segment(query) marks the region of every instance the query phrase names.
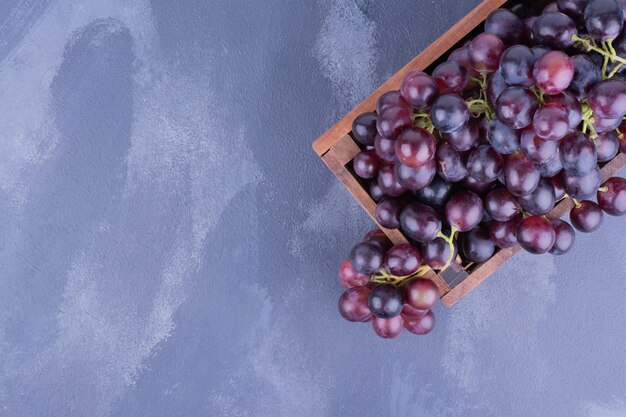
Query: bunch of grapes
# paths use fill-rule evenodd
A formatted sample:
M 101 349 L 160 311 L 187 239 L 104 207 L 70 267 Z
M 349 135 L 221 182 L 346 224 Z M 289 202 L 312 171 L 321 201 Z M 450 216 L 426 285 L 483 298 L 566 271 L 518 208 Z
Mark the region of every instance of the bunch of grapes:
M 404 329 L 418 335 L 425 335 L 433 329 L 435 320 L 431 309 L 439 299 L 439 292 L 437 287 L 431 280 L 420 278 L 425 270 L 422 264 L 422 254 L 413 244 L 400 244 L 392 247 L 390 242 L 380 230 L 374 230 L 366 235 L 362 241 L 353 248 L 348 259 L 343 262 L 339 271 L 339 282 L 346 290 L 339 299 L 339 311 L 346 320 L 356 322 L 364 322 L 371 321 L 375 333 L 383 338 L 394 338 L 400 336 Z
M 626 6 L 618 0 L 562 0 L 549 4 L 538 16 L 524 3 L 492 12 L 485 21 L 485 31 L 450 53 L 446 62 L 441 63 L 429 74 L 415 70 L 404 77 L 399 90 L 380 95 L 374 112 L 363 113 L 354 120 L 352 135 L 363 147 L 353 160 L 353 172 L 364 181 L 377 204 L 375 218 L 382 227 L 401 230 L 410 243 L 388 249 L 367 239 L 356 246 L 339 274 L 345 287 L 347 276 L 356 276 L 362 285 L 350 285 L 339 304 L 343 315 L 352 321 L 372 320 L 376 332 L 383 337 L 397 336 L 403 328 L 415 329 L 411 317 L 435 324 L 428 307 L 413 303 L 411 286 L 437 288 L 421 277 L 424 267 L 444 271 L 459 255 L 464 263 L 480 263 L 490 259 L 498 249 L 519 245 L 530 253 L 564 254 L 573 246 L 576 230 L 587 233 L 599 229 L 605 213 L 616 216 L 626 213 L 626 179 L 614 177 L 601 184 L 600 167 L 626 149 L 626 28 Z M 561 199 L 572 198 L 571 223 L 545 217 Z M 394 271 L 386 260 L 399 258 L 413 266 Z M 384 308 L 394 305 L 392 318 Z

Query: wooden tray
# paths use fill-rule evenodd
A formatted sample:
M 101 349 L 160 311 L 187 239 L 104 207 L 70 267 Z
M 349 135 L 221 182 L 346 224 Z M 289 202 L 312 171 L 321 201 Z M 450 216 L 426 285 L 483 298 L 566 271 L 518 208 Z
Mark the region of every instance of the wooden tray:
M 350 134 L 353 120 L 360 114 L 374 110 L 376 101 L 380 95 L 391 90 L 398 90 L 402 80 L 407 73 L 416 70 L 427 70 L 481 25 L 490 12 L 502 6 L 507 0 L 485 0 L 388 80 L 313 143 L 313 149 L 372 218 L 376 223 L 375 216 L 376 203 L 362 184 L 360 179 L 351 172 L 351 162 L 355 155 L 362 150 Z M 447 306 L 452 306 L 498 269 L 521 249 L 519 245 L 512 248 L 498 250 L 488 261 L 480 264 L 469 264 L 461 265 L 460 258 L 444 272 L 437 273 L 430 269 L 425 276 L 437 284 L 442 302 Z M 626 166 L 626 154 L 621 153 L 602 167 L 602 182 Z M 572 207 L 572 200 L 566 199 L 557 205 L 547 217 L 553 219 L 563 217 Z M 407 243 L 407 239 L 399 229 L 395 230 L 387 229 L 379 226 L 394 244 Z

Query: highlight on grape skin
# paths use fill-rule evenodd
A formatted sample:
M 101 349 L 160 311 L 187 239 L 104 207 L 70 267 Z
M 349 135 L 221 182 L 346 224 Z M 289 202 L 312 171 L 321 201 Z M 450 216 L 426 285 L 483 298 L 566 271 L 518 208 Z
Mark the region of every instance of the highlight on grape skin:
M 355 245 L 340 267 L 338 279 L 344 291 L 339 300 L 340 314 L 350 322 L 371 322 L 372 330 L 383 339 L 395 339 L 405 334 L 426 335 L 435 329 L 435 309 L 440 296 L 440 287 L 425 276 L 431 270 L 441 274 L 454 264 L 471 271 L 500 252 L 518 245 L 530 253 L 563 256 L 576 244 L 577 234 L 595 232 L 601 228 L 605 217 L 626 215 L 626 178 L 602 176 L 601 168 L 626 151 L 626 38 L 624 1 L 612 0 L 559 0 L 529 16 L 526 8 L 496 9 L 484 21 L 484 32 L 462 41 L 428 69 L 411 71 L 394 89 L 379 96 L 374 110 L 355 117 L 351 134 L 361 150 L 350 163 L 354 174 L 376 203 L 375 221 L 385 229 L 371 232 Z M 402 234 L 405 243 L 393 245 L 386 235 L 391 229 Z M 561 204 L 569 204 L 569 216 L 559 219 L 552 210 Z

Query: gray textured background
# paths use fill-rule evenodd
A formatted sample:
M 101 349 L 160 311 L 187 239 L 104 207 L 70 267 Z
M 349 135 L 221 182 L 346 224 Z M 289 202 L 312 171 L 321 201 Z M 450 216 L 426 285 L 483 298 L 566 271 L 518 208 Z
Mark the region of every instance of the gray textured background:
M 565 257 L 519 255 L 453 309 L 437 308 L 438 326 L 429 337 L 386 341 L 376 338 L 369 326 L 346 323 L 337 312 L 336 269 L 353 244 L 373 224 L 310 149 L 311 141 L 479 2 L 473 1 L 274 0 L 98 1 L 0 0 L 0 414 L 4 416 L 529 416 L 610 417 L 626 415 L 625 290 L 626 219 L 608 218 L 599 234 L 580 236 L 574 251 Z

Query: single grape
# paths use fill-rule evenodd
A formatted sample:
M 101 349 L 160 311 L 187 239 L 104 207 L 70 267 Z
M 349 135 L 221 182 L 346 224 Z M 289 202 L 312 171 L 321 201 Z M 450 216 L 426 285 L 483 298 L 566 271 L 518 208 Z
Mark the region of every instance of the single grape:
M 448 133 L 456 130 L 465 125 L 469 118 L 469 109 L 466 102 L 459 96 L 455 94 L 446 94 L 437 98 L 434 102 L 430 111 L 431 120 L 436 129 L 444 133 Z
M 376 127 L 377 123 L 377 114 L 373 112 L 368 112 L 359 115 L 354 120 L 352 126 L 352 133 L 355 139 L 364 146 L 370 146 L 374 144 L 374 139 L 376 135 L 377 131 Z
M 535 165 L 520 152 L 506 156 L 508 157 L 505 159 L 504 176 L 507 188 L 511 193 L 517 196 L 527 195 L 533 192 L 537 187 L 541 177 L 539 171 Z
M 583 200 L 573 207 L 570 213 L 570 219 L 573 226 L 578 230 L 585 233 L 590 233 L 598 229 L 602 223 L 603 219 L 603 211 L 595 202 L 588 200 Z
M 498 70 L 491 74 L 488 79 L 486 92 L 488 101 L 491 106 L 495 107 L 497 100 L 500 95 L 508 86 L 503 77 L 502 72 L 499 68 Z
M 420 317 L 415 317 L 403 315 L 404 324 L 404 328 L 410 332 L 417 335 L 425 335 L 431 332 L 434 327 L 435 323 L 435 317 L 433 313 L 429 310 L 426 314 Z
M 578 199 L 584 199 L 592 197 L 595 193 L 600 185 L 601 177 L 600 171 L 597 167 L 589 173 L 582 176 L 574 176 L 568 171 L 564 171 L 563 176 L 563 182 L 566 192 L 572 197 Z
M 494 242 L 490 239 L 489 232 L 485 227 L 478 227 L 462 235 L 461 238 L 461 254 L 464 259 L 473 262 L 484 262 L 492 256 L 495 250 Z
M 550 95 L 557 94 L 567 89 L 573 79 L 574 71 L 572 63 L 567 55 L 560 51 L 551 51 L 544 54 L 535 61 L 533 71 L 533 75 L 536 84 L 541 90 Z
M 595 115 L 600 117 L 609 119 L 622 118 L 626 112 L 626 82 L 615 80 L 605 80 L 595 84 L 589 89 L 588 96 L 589 104 Z
M 518 245 L 516 233 L 517 227 L 523 218 L 521 214 L 519 214 L 507 221 L 500 221 L 494 220 L 489 223 L 489 237 L 498 248 L 508 248 Z
M 435 81 L 441 94 L 454 93 L 461 93 L 467 86 L 469 81 L 469 77 L 467 69 L 459 63 L 452 61 L 448 61 L 440 64 L 433 70 L 432 77 Z
M 445 180 L 438 175 L 436 175 L 430 183 L 424 187 L 418 190 L 414 193 L 419 201 L 436 209 L 443 207 L 451 195 L 454 188 L 453 184 Z
M 538 103 L 537 99 L 533 93 L 527 89 L 520 87 L 509 87 L 501 93 L 497 100 L 495 109 L 498 119 L 506 125 L 515 129 L 521 129 L 526 127 L 531 124 L 534 114 L 538 107 Z
M 400 91 L 403 98 L 412 105 L 416 110 L 424 110 L 430 107 L 439 94 L 439 91 L 436 82 L 428 75 L 421 71 L 413 71 L 406 75 L 401 84 Z
M 458 151 L 463 152 L 473 148 L 478 143 L 480 136 L 480 126 L 474 119 L 470 119 L 467 123 L 463 125 L 459 128 L 451 132 L 442 134 L 444 138 L 449 145 Z
M 559 143 L 559 150 L 564 169 L 571 172 L 574 175 L 581 176 L 589 173 L 597 166 L 597 151 L 594 142 L 581 132 L 575 132 L 562 139 Z
M 497 70 L 502 53 L 504 52 L 505 46 L 498 36 L 490 33 L 481 33 L 474 38 L 469 44 L 469 49 L 468 51 L 470 64 L 476 71 L 481 72 L 491 73 Z
M 495 119 L 489 124 L 487 137 L 490 144 L 500 154 L 505 155 L 513 153 L 519 149 L 521 132 L 519 129 L 514 129 L 504 124 L 497 119 Z
M 442 237 L 438 237 L 430 242 L 426 242 L 422 244 L 422 253 L 424 262 L 431 268 L 435 270 L 439 270 L 443 268 L 451 257 L 451 249 L 447 242 Z M 454 253 L 452 259 L 456 258 L 457 250 L 456 245 L 454 245 Z
M 448 224 L 455 227 L 461 232 L 466 232 L 477 226 L 481 221 L 484 207 L 481 198 L 473 192 L 469 191 L 459 191 L 452 196 L 446 204 L 444 213 Z
M 538 108 L 533 117 L 533 127 L 537 136 L 547 141 L 557 141 L 563 138 L 570 130 L 568 113 L 562 105 L 557 103 L 546 103 L 546 104 Z
M 386 254 L 384 262 L 385 269 L 391 274 L 397 276 L 407 276 L 416 272 L 422 264 L 422 257 L 420 251 L 414 246 L 410 244 L 401 244 L 393 247 Z
M 549 213 L 554 207 L 556 202 L 556 198 L 554 189 L 550 182 L 546 179 L 542 177 L 537 187 L 533 192 L 527 195 L 518 197 L 519 202 L 524 211 L 536 215 L 544 215 Z
M 573 94 L 565 90 L 564 92 L 552 95 L 546 97 L 546 104 L 553 103 L 561 105 L 566 111 L 568 116 L 568 120 L 569 130 L 575 130 L 580 123 L 582 119 L 582 109 L 578 100 Z
M 413 168 L 400 163 L 396 163 L 395 167 L 397 180 L 399 184 L 403 186 L 406 190 L 416 191 L 430 184 L 436 174 L 436 169 L 437 167 L 436 160 L 433 158 L 424 165 L 417 168 Z
M 338 306 L 339 311 L 342 317 L 347 320 L 353 322 L 363 322 L 369 320 L 372 315 L 368 306 L 368 298 L 370 294 L 370 290 L 365 287 L 352 287 L 354 288 L 349 288 L 343 293 L 339 299 Z
M 470 63 L 469 56 L 469 41 L 463 46 L 458 48 L 452 51 L 448 57 L 447 62 L 455 62 L 466 68 L 468 72 L 469 77 L 475 76 L 478 74 L 476 70 L 474 70 Z
M 407 203 L 403 200 L 396 198 L 383 197 L 380 202 L 376 205 L 375 218 L 380 226 L 390 229 L 397 229 L 400 225 L 400 215 Z
M 412 239 L 419 242 L 427 242 L 435 239 L 437 232 L 441 230 L 441 221 L 436 211 L 429 206 L 419 203 L 411 203 L 405 207 L 401 214 L 400 219 L 401 228 L 404 233 Z
M 572 36 L 577 34 L 576 23 L 570 17 L 563 13 L 557 11 L 541 14 L 535 21 L 533 25 L 533 36 L 536 42 L 554 49 L 559 50 L 565 49 L 573 45 Z
M 555 242 L 553 246 L 548 253 L 555 255 L 561 255 L 567 253 L 573 245 L 575 241 L 575 232 L 571 225 L 564 221 L 559 219 L 551 220 L 551 225 L 555 232 Z
M 381 160 L 374 150 L 370 149 L 359 152 L 354 158 L 353 161 L 353 168 L 355 173 L 360 177 L 365 179 L 369 179 L 374 177 L 378 174 L 382 161 Z
M 394 163 L 387 163 L 382 166 L 379 171 L 378 178 L 378 183 L 385 195 L 392 197 L 396 197 L 400 196 L 406 192 L 406 189 L 398 182 Z
M 417 168 L 424 165 L 432 159 L 436 150 L 436 139 L 431 133 L 424 129 L 417 127 L 412 127 L 405 130 L 398 136 L 395 145 L 395 151 L 399 162 L 413 168 Z
M 491 33 L 497 36 L 507 45 L 512 45 L 519 42 L 522 29 L 522 21 L 517 15 L 506 9 L 497 9 L 490 13 L 485 22 L 484 33 Z
M 419 310 L 427 310 L 433 308 L 439 299 L 439 291 L 436 285 L 431 280 L 423 278 L 416 278 L 407 283 L 404 289 L 404 301 L 410 306 Z
M 522 86 L 527 87 L 531 86 L 534 82 L 532 73 L 535 60 L 536 59 L 531 49 L 524 45 L 514 45 L 505 50 L 501 58 L 499 65 L 499 69 L 505 82 L 510 86 Z
M 345 259 L 342 263 L 339 270 L 338 279 L 341 286 L 345 288 L 360 287 L 366 286 L 369 282 L 369 276 L 364 274 L 358 273 L 351 264 L 350 259 Z
M 370 184 L 369 188 L 370 192 L 370 195 L 374 201 L 378 202 L 379 201 L 384 197 L 384 193 L 377 181 L 372 181 Z
M 560 155 L 559 149 L 557 146 L 556 152 L 554 157 L 547 161 L 543 163 L 539 167 L 540 175 L 545 178 L 553 177 L 558 174 L 562 171 L 563 167 Z
M 496 180 L 502 171 L 503 167 L 503 157 L 490 146 L 488 145 L 481 145 L 470 152 L 467 161 L 467 170 L 471 176 L 480 181 L 485 182 L 491 182 Z
M 616 38 L 622 30 L 624 23 L 624 18 L 621 4 L 616 0 L 590 0 L 584 10 L 584 23 L 589 35 L 598 41 L 604 41 Z
M 556 234 L 551 225 L 549 220 L 541 216 L 534 215 L 522 219 L 518 225 L 516 231 L 517 240 L 522 247 L 530 253 L 539 254 L 548 252 L 553 246 L 556 239 Z
M 397 157 L 395 151 L 395 146 L 396 140 L 390 139 L 377 135 L 374 142 L 374 148 L 377 154 L 381 159 L 386 161 L 393 162 L 397 161 Z
M 402 293 L 398 287 L 390 284 L 382 284 L 373 288 L 370 293 L 368 299 L 368 305 L 371 312 L 375 317 L 382 318 L 391 318 L 400 315 L 403 305 Z
M 389 91 L 381 95 L 378 99 L 376 105 L 376 113 L 380 114 L 384 110 L 389 107 L 404 107 L 410 110 L 411 106 L 402 96 L 400 91 Z
M 558 146 L 557 142 L 545 140 L 538 136 L 535 130 L 531 125 L 522 132 L 520 143 L 520 147 L 525 156 L 532 162 L 539 164 L 543 164 L 556 156 Z
M 494 219 L 502 222 L 510 220 L 521 212 L 521 207 L 517 198 L 517 197 L 510 193 L 506 188 L 498 187 L 490 191 L 486 196 L 484 205 L 487 212 Z
M 355 270 L 360 273 L 367 275 L 371 275 L 377 273 L 382 265 L 384 251 L 380 246 L 370 241 L 359 243 L 353 247 L 350 253 L 350 261 Z
M 568 89 L 570 91 L 579 99 L 587 97 L 588 90 L 596 83 L 602 80 L 600 67 L 596 65 L 588 55 L 584 54 L 570 56 L 570 62 L 572 63 L 574 70 L 574 75 Z
M 413 119 L 411 110 L 405 107 L 395 106 L 389 106 L 382 111 L 379 115 L 376 122 L 377 132 L 383 137 L 391 139 L 396 139 L 399 134 L 405 129 L 411 127 Z M 374 136 L 372 139 L 372 145 L 375 138 Z
M 597 193 L 598 204 L 607 214 L 615 216 L 621 216 L 626 214 L 626 179 L 619 177 L 612 177 L 602 184 L 601 188 Z
M 403 319 L 400 315 L 395 317 L 387 319 L 374 316 L 372 319 L 372 325 L 375 332 L 379 337 L 387 339 L 393 339 L 399 337 L 402 333 L 404 329 L 404 323 Z

